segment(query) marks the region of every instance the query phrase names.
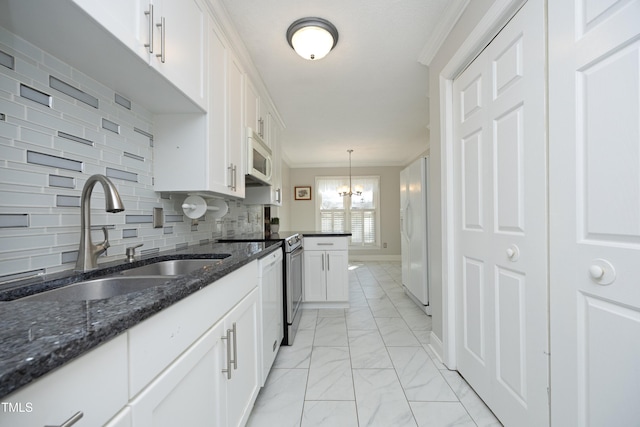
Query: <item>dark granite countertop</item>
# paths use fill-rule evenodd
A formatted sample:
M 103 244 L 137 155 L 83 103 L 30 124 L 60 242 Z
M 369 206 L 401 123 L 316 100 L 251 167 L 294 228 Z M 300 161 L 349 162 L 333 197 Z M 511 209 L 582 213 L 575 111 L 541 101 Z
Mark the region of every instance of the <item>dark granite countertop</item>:
M 220 242 L 226 242 L 239 241 L 243 242 L 260 241 L 282 241 L 293 235 L 298 234 L 304 237 L 347 237 L 353 234 L 350 232 L 332 232 L 310 231 L 280 231 L 277 233 L 271 233 L 271 234 L 260 232 L 241 234 L 234 236 L 217 239 Z
M 256 259 L 261 257 L 281 247 L 280 241 L 275 240 L 270 242 L 215 243 L 191 246 L 183 250 L 166 251 L 128 264 L 124 260 L 100 264 L 99 269 L 86 273 L 64 272 L 22 280 L 0 288 L 0 378 L 0 399 L 30 382 L 116 336 L 153 315 Z M 169 279 L 165 285 L 100 300 L 58 302 L 54 301 L 32 301 L 15 299 L 34 293 L 164 260 L 192 258 L 212 259 L 212 266 L 200 269 L 188 275 Z M 222 253 L 231 255 L 223 259 L 214 259 L 213 255 Z

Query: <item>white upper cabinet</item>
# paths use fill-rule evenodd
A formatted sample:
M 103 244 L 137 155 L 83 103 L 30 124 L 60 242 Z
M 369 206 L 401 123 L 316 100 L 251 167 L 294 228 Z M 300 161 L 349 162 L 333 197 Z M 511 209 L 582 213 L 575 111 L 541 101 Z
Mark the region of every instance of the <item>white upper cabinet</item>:
M 150 64 L 200 106 L 205 107 L 206 99 L 204 78 L 206 66 L 205 61 L 205 48 L 207 17 L 207 12 L 203 5 L 197 0 L 153 0 L 153 43 L 154 51 L 150 55 Z M 147 15 L 148 21 L 152 19 Z
M 273 149 L 273 144 L 271 140 L 271 135 L 269 130 L 271 113 L 268 107 L 266 98 L 262 96 L 253 83 L 247 78 L 246 91 L 246 111 L 245 122 L 247 127 L 251 127 L 263 140 L 269 147 Z
M 207 14 L 203 5 L 198 0 L 115 0 L 107 2 L 91 0 L 72 0 L 126 46 L 163 75 L 166 79 L 203 109 L 206 107 L 205 72 L 205 49 Z
M 91 0 L 72 0 L 126 46 L 143 58 L 148 58 L 149 51 L 150 47 L 144 45 L 149 43 L 153 38 L 151 21 L 146 14 L 150 14 L 153 7 L 149 1 L 113 0 L 106 2 Z
M 208 36 L 208 66 L 207 79 L 208 95 L 207 114 L 189 114 L 156 116 L 154 148 L 154 159 L 155 191 L 174 192 L 203 192 L 240 198 L 245 197 L 244 140 L 244 98 L 245 76 L 241 65 L 216 26 L 210 18 L 207 32 Z
M 248 204 L 264 204 L 274 206 L 282 206 L 282 182 L 281 149 L 281 140 L 282 127 L 272 114 L 267 115 L 267 122 L 268 136 L 271 143 L 273 169 L 270 182 L 271 186 L 254 186 L 246 188 L 245 201 Z
M 258 91 L 248 78 L 246 84 L 245 120 L 246 126 L 251 128 L 264 139 L 264 137 L 261 133 L 260 101 L 260 96 Z

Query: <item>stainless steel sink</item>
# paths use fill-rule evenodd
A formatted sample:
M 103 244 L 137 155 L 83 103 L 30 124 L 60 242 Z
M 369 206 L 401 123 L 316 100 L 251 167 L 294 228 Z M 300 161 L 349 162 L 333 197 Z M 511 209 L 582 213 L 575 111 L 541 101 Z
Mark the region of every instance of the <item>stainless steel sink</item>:
M 117 274 L 124 276 L 174 276 L 185 275 L 206 266 L 214 265 L 218 259 L 225 258 L 231 255 L 228 254 L 220 254 L 217 259 L 187 259 L 163 261 L 123 271 Z
M 74 284 L 35 294 L 21 299 L 21 301 L 74 301 L 103 299 L 126 294 L 152 287 L 162 285 L 172 278 L 168 276 L 163 277 L 155 276 L 149 277 L 139 276 L 137 277 L 106 277 L 80 282 Z

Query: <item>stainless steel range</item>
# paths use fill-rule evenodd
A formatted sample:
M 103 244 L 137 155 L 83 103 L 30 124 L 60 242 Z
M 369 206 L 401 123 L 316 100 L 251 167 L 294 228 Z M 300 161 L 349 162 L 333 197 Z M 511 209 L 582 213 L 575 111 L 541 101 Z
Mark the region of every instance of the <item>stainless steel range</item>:
M 286 239 L 284 243 L 285 259 L 284 290 L 284 336 L 283 345 L 292 345 L 300 322 L 302 297 L 304 279 L 303 262 L 303 245 L 302 237 L 298 234 L 294 234 Z

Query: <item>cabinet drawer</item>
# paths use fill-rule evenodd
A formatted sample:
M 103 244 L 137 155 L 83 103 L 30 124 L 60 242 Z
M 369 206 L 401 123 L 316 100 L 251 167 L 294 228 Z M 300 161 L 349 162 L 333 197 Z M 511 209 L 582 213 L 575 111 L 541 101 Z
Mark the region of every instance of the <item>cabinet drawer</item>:
M 6 427 L 60 425 L 78 412 L 83 412 L 83 417 L 74 425 L 78 427 L 102 426 L 127 404 L 127 343 L 126 334 L 123 334 L 57 369 L 10 395 L 2 398 L 2 403 L 7 402 L 15 407 L 16 411 L 0 410 L 0 427 Z
M 155 315 L 129 330 L 130 372 L 130 398 L 135 396 L 185 350 L 219 320 L 239 301 L 253 289 L 257 287 L 257 261 L 253 262 L 220 279 L 178 303 Z
M 305 237 L 303 242 L 305 250 L 312 250 L 310 251 L 319 250 L 325 251 L 330 250 L 348 250 L 348 237 Z

